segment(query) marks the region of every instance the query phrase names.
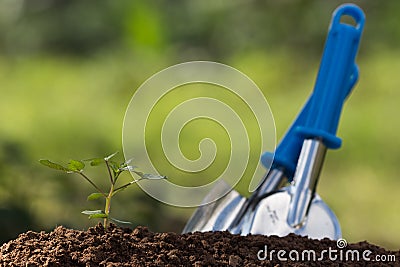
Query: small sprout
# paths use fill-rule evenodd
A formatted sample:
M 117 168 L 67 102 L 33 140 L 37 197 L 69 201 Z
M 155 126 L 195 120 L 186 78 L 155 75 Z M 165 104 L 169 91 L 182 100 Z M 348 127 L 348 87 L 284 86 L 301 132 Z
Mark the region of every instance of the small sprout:
M 130 222 L 123 221 L 110 217 L 111 204 L 111 200 L 114 195 L 130 186 L 142 180 L 147 179 L 155 180 L 158 179 L 165 179 L 168 177 L 151 174 L 146 174 L 135 170 L 136 167 L 130 165 L 132 160 L 128 160 L 120 164 L 113 160 L 110 160 L 119 152 L 117 152 L 104 158 L 94 158 L 82 161 L 80 160 L 70 160 L 67 167 L 50 161 L 46 159 L 39 160 L 40 163 L 50 168 L 65 172 L 66 174 L 75 173 L 81 176 L 93 186 L 98 191 L 90 194 L 87 198 L 87 200 L 94 200 L 104 198 L 105 200 L 105 206 L 104 210 L 88 210 L 82 211 L 82 214 L 89 215 L 89 219 L 96 218 L 100 218 L 104 219 L 104 228 L 106 229 L 110 220 L 119 223 L 126 224 L 130 224 Z M 98 187 L 84 172 L 85 165 L 84 161 L 88 161 L 90 166 L 98 166 L 104 164 L 106 166 L 110 182 L 110 187 L 107 193 Z M 121 173 L 126 171 L 138 175 L 140 178 L 118 187 L 116 185 L 118 179 Z

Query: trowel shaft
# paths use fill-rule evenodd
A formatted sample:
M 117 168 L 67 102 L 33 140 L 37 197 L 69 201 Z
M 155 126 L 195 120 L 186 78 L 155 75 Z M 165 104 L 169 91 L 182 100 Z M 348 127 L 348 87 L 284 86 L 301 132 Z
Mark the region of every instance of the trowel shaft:
M 326 147 L 319 139 L 308 139 L 304 141 L 303 146 L 300 154 L 299 161 L 293 181 L 294 184 L 293 189 L 293 196 L 288 215 L 288 223 L 293 227 L 301 226 L 306 217 L 307 211 L 314 195 L 320 172 L 322 167 L 326 152 Z

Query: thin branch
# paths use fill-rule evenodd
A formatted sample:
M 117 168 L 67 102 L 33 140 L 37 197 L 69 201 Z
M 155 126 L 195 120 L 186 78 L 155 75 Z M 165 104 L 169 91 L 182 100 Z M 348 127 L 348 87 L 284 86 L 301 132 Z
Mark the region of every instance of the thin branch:
M 108 172 L 110 179 L 111 184 L 114 184 L 113 176 L 111 172 L 111 169 L 109 163 L 107 159 L 104 159 L 107 167 Z
M 141 178 L 137 180 L 134 180 L 117 188 L 114 190 L 114 193 L 116 193 L 116 192 L 126 188 L 127 187 L 142 180 L 145 180 L 145 178 Z
M 90 180 L 89 177 L 88 177 L 82 172 L 76 172 L 79 174 L 85 179 L 94 187 L 96 188 L 99 193 L 100 193 L 105 197 L 107 197 L 107 195 L 103 192 L 102 191 L 99 187 Z
M 115 174 L 114 181 L 114 185 L 116 183 L 118 178 L 122 172 L 120 171 L 119 171 Z

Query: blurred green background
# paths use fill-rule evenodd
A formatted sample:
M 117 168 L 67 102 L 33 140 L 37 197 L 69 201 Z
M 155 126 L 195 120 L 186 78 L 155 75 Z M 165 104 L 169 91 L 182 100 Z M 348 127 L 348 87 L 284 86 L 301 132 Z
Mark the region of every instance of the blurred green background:
M 239 69 L 256 82 L 268 100 L 275 117 L 278 139 L 281 137 L 312 90 L 332 12 L 342 1 L 295 0 L 291 1 L 153 1 L 1 0 L 0 8 L 0 243 L 15 237 L 26 229 L 49 230 L 60 224 L 77 229 L 83 229 L 95 223 L 79 213 L 84 209 L 96 208 L 96 203 L 88 203 L 85 196 L 93 190 L 78 176 L 66 176 L 39 165 L 38 160 L 42 157 L 65 163 L 70 158 L 81 159 L 102 156 L 122 150 L 121 137 L 124 112 L 136 88 L 153 74 L 171 65 L 192 60 L 207 60 L 220 62 Z M 343 235 L 349 242 L 364 240 L 392 249 L 400 249 L 400 179 L 399 175 L 400 147 L 400 128 L 398 117 L 400 113 L 400 25 L 398 21 L 400 1 L 353 1 L 364 9 L 367 20 L 359 54 L 360 80 L 345 107 L 338 134 L 343 140 L 343 146 L 339 151 L 329 151 L 318 189 L 319 193 L 335 212 L 341 223 Z M 136 186 L 120 194 L 113 203 L 116 217 L 133 221 L 135 225 L 146 225 L 155 231 L 181 231 L 193 210 L 167 206 L 149 197 Z M 102 174 L 104 170 L 93 170 L 93 175 Z

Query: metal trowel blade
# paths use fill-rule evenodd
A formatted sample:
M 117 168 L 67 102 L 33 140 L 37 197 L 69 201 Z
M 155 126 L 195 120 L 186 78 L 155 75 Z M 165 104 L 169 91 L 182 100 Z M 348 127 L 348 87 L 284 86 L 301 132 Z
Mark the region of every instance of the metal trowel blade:
M 204 203 L 208 203 L 208 200 L 213 198 L 217 195 L 222 195 L 223 197 L 213 202 L 198 207 L 189 220 L 184 228 L 183 233 L 194 232 L 199 231 L 203 232 L 210 231 L 222 231 L 227 230 L 231 223 L 236 217 L 246 200 L 246 198 L 242 196 L 224 181 L 220 180 L 208 194 L 203 201 Z
M 329 238 L 335 240 L 341 238 L 341 233 L 339 221 L 333 212 L 322 200 L 319 195 L 315 194 L 310 206 L 306 219 L 301 226 L 295 228 L 288 224 L 287 217 L 292 196 L 290 192 L 290 188 L 286 187 L 261 200 L 255 210 L 254 220 L 250 229 L 250 233 L 253 234 L 274 235 L 283 236 L 293 233 L 315 239 Z

